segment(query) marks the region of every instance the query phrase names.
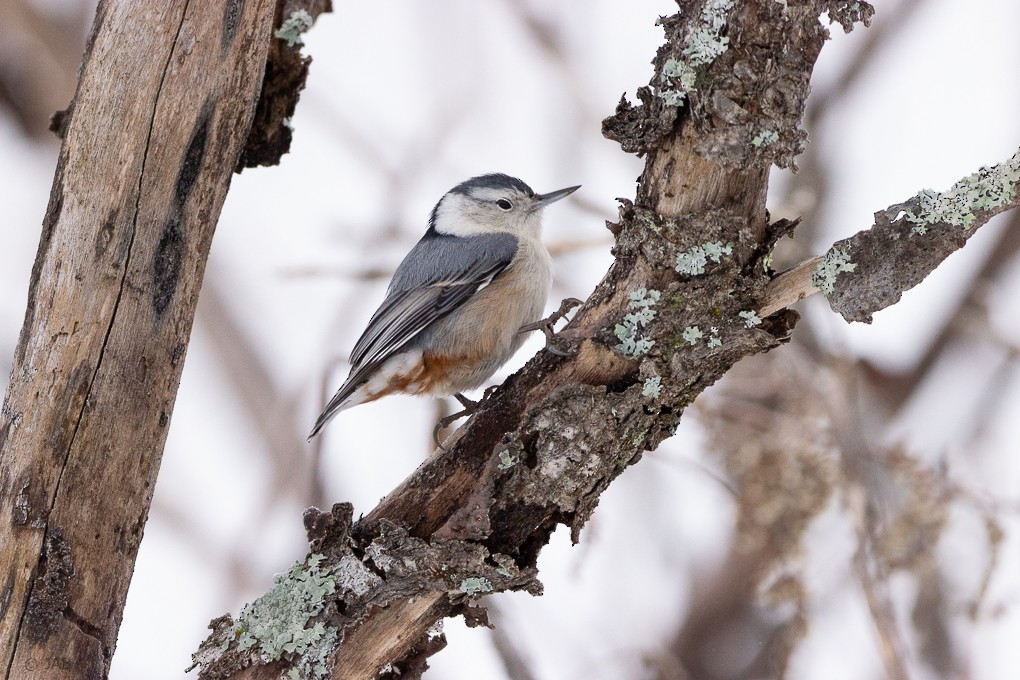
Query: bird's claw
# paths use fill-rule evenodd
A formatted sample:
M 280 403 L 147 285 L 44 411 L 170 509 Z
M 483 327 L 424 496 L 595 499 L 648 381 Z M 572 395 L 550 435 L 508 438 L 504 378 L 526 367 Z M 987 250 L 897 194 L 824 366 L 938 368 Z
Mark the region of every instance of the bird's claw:
M 457 420 L 469 414 L 468 408 L 464 410 L 454 413 L 439 420 L 436 425 L 433 431 L 433 438 L 434 442 L 439 449 L 445 451 L 445 449 L 439 440 L 439 432 L 444 429 Z
M 563 299 L 558 309 L 546 318 L 523 326 L 519 329 L 519 333 L 541 330 L 546 338 L 546 350 L 555 355 L 562 356 L 569 356 L 569 353 L 562 350 L 555 346 L 554 342 L 556 335 L 553 329 L 555 324 L 566 317 L 571 310 L 582 304 L 581 300 L 574 298 Z M 477 401 L 469 399 L 459 392 L 452 395 L 464 408 L 460 411 L 440 419 L 433 430 L 433 439 L 438 449 L 445 450 L 439 440 L 439 432 L 460 418 L 473 414 L 481 402 L 488 397 L 498 386 L 493 385 L 486 389 L 481 399 Z
M 528 332 L 536 330 L 541 330 L 546 338 L 546 349 L 551 353 L 558 356 L 569 356 L 569 353 L 562 350 L 555 346 L 554 342 L 556 335 L 553 329 L 555 324 L 566 317 L 570 310 L 582 304 L 582 301 L 576 298 L 566 298 L 561 303 L 559 309 L 544 319 L 522 326 L 519 332 Z
M 477 401 L 471 400 L 460 393 L 456 393 L 452 395 L 464 408 L 460 411 L 440 419 L 434 429 L 433 434 L 433 439 L 437 447 L 445 451 L 445 449 L 439 441 L 438 435 L 440 431 L 462 417 L 469 416 L 475 412 L 480 404 L 494 392 L 498 387 L 498 385 L 492 385 L 485 389 L 481 398 Z

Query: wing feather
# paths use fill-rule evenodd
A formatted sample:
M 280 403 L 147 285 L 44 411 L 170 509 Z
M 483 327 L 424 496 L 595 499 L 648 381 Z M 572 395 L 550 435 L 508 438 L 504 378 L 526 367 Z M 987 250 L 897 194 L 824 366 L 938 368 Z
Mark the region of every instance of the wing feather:
M 398 268 L 385 300 L 374 315 L 352 351 L 351 362 L 355 368 L 370 363 L 381 363 L 430 325 L 459 307 L 509 266 L 517 249 L 517 239 L 509 234 L 486 234 L 467 238 L 445 237 L 437 234 L 419 242 Z
M 427 328 L 462 305 L 509 267 L 517 250 L 517 238 L 507 233 L 483 234 L 470 237 L 453 237 L 430 231 L 408 255 L 396 270 L 385 299 L 373 316 L 351 353 L 352 373 L 327 405 L 318 419 L 309 439 L 340 411 L 355 392 L 379 367 Z
M 354 366 L 371 363 L 380 363 L 393 354 L 433 323 L 456 309 L 507 268 L 509 261 L 481 272 L 466 272 L 466 276 L 455 282 L 442 282 L 393 295 L 394 300 L 383 312 L 374 316 L 350 358 Z

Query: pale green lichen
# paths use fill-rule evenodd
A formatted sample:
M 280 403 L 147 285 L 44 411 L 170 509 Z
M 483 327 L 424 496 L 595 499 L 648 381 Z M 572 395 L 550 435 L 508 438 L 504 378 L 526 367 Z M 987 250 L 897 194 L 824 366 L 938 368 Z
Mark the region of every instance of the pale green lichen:
M 322 611 L 327 596 L 337 591 L 336 577 L 329 568 L 319 567 L 325 558 L 321 555 L 313 554 L 308 558 L 307 565 L 297 562 L 287 573 L 276 575 L 273 588 L 241 611 L 236 630 L 239 651 L 256 650 L 264 661 L 275 661 L 286 657 L 292 664 L 288 677 L 294 680 L 320 680 L 328 675 L 327 661 L 337 639 L 337 629 L 320 622 L 308 627 L 308 622 Z
M 291 47 L 303 44 L 301 34 L 312 28 L 313 20 L 310 14 L 305 9 L 300 9 L 295 11 L 283 22 L 278 30 L 274 34 L 276 38 L 283 40 Z
M 713 348 L 721 346 L 722 342 L 719 336 L 719 329 L 713 325 L 710 329 L 710 336 L 706 346 L 709 348 Z
M 328 660 L 330 655 L 336 647 L 338 632 L 336 628 L 330 627 L 325 627 L 321 624 L 316 624 L 316 628 L 322 628 L 322 635 L 309 645 L 296 662 L 289 670 L 287 676 L 288 680 L 320 680 L 329 676 Z
M 721 261 L 722 256 L 732 254 L 733 243 L 731 242 L 724 244 L 721 242 L 715 241 L 717 242 L 708 242 L 702 245 L 702 247 L 707 257 L 717 263 Z
M 698 21 L 693 27 L 687 37 L 687 45 L 681 55 L 681 59 L 671 57 L 664 62 L 660 75 L 663 86 L 657 94 L 668 106 L 681 106 L 685 101 L 688 93 L 695 91 L 699 72 L 726 51 L 729 45 L 729 38 L 722 35 L 728 12 L 733 6 L 733 0 L 707 0 Z
M 669 230 L 674 230 L 677 226 L 675 219 L 664 219 L 651 211 L 645 210 L 635 210 L 635 219 L 637 223 L 651 230 L 657 234 L 661 234 L 664 227 Z M 658 220 L 662 220 L 661 225 Z
M 470 596 L 474 596 L 483 593 L 492 592 L 493 588 L 492 583 L 487 579 L 483 577 L 471 577 L 463 580 L 460 585 L 460 591 Z
M 745 327 L 750 328 L 760 325 L 762 322 L 761 320 L 754 311 L 740 311 L 738 315 L 744 320 Z
M 710 259 L 716 263 L 720 262 L 723 255 L 732 254 L 733 244 L 716 241 L 698 245 L 677 255 L 675 265 L 675 271 L 688 276 L 696 276 L 704 273 L 706 265 Z
M 656 399 L 660 397 L 661 391 L 661 382 L 662 380 L 660 376 L 653 376 L 645 380 L 643 384 L 642 394 L 643 396 Z
M 629 294 L 628 308 L 637 310 L 626 315 L 622 323 L 615 326 L 614 333 L 621 342 L 614 348 L 626 357 L 636 358 L 648 352 L 654 344 L 653 340 L 641 337 L 640 330 L 651 322 L 656 317 L 656 311 L 652 309 L 662 296 L 658 290 L 647 290 L 643 288 Z
M 853 272 L 858 265 L 851 262 L 849 255 L 844 248 L 833 247 L 825 255 L 822 260 L 817 266 L 812 276 L 812 284 L 827 296 L 835 290 L 835 285 L 838 274 L 842 272 Z
M 491 556 L 493 561 L 497 564 L 496 570 L 499 575 L 508 578 L 512 577 L 516 569 L 513 559 L 507 555 L 497 553 Z
M 498 468 L 504 471 L 509 469 L 519 462 L 519 457 L 510 453 L 509 449 L 503 449 L 499 454 L 499 459 Z
M 653 306 L 661 299 L 661 295 L 660 291 L 653 289 L 648 290 L 641 288 L 629 294 L 629 301 L 628 306 L 631 308 Z
M 688 92 L 694 91 L 698 72 L 689 63 L 670 57 L 663 65 L 660 77 L 664 83 L 673 83 L 671 88 L 660 90 L 658 95 L 667 105 L 677 107 L 684 103 Z
M 645 326 L 655 319 L 656 311 L 648 307 L 645 307 L 629 314 L 628 316 L 632 322 L 640 326 Z
M 704 251 L 700 246 L 696 246 L 695 248 L 677 255 L 675 266 L 676 271 L 684 275 L 693 276 L 704 273 L 705 267 L 707 263 L 707 257 Z
M 704 335 L 698 326 L 687 326 L 682 333 L 683 338 L 689 345 L 695 345 Z
M 911 232 L 924 235 L 931 225 L 946 224 L 969 230 L 977 219 L 976 212 L 996 209 L 1013 202 L 1020 179 L 1020 149 L 1009 161 L 990 167 L 984 167 L 957 182 L 947 191 L 941 193 L 926 189 L 918 193 L 917 198 L 920 204 L 917 212 L 905 211 L 905 219 L 914 225 Z
M 658 234 L 661 233 L 661 228 L 657 223 L 650 212 L 644 211 L 635 211 L 635 221 Z
M 707 0 L 701 15 L 700 24 L 695 26 L 688 38 L 686 47 L 683 51 L 683 56 L 687 57 L 692 65 L 697 66 L 711 63 L 728 49 L 730 38 L 720 35 L 726 24 L 727 12 L 731 10 L 734 4 L 733 0 Z
M 756 135 L 751 141 L 751 144 L 756 147 L 767 146 L 772 144 L 779 139 L 778 133 L 772 130 L 763 130 Z

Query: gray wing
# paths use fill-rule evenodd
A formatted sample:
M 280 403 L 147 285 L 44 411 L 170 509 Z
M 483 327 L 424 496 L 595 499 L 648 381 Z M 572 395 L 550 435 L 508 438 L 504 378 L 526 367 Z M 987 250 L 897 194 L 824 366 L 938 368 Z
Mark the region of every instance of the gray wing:
M 509 266 L 517 250 L 517 238 L 508 233 L 486 234 L 469 237 L 453 237 L 432 233 L 420 240 L 398 267 L 387 292 L 387 297 L 373 316 L 351 353 L 351 363 L 356 368 L 369 363 L 382 363 L 425 328 L 457 308 Z
M 360 366 L 385 362 L 427 326 L 455 310 L 507 268 L 517 251 L 517 239 L 508 233 L 486 233 L 473 237 L 447 237 L 432 231 L 414 247 L 394 273 L 386 298 L 375 312 L 351 353 L 352 377 Z
M 408 254 L 397 268 L 387 292 L 387 296 L 370 321 L 351 353 L 352 371 L 347 380 L 326 406 L 309 438 L 317 433 L 339 410 L 360 385 L 365 382 L 378 367 L 429 326 L 459 307 L 506 269 L 516 253 L 518 245 L 517 238 L 508 233 L 484 234 L 468 237 L 453 237 L 430 231 Z

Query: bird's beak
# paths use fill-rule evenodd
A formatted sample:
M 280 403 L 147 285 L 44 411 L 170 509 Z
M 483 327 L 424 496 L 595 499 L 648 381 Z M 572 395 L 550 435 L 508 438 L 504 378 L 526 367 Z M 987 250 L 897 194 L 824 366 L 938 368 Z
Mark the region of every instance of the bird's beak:
M 581 187 L 578 185 L 544 194 L 536 195 L 533 200 L 532 205 L 532 210 L 536 210 L 564 198 Z

